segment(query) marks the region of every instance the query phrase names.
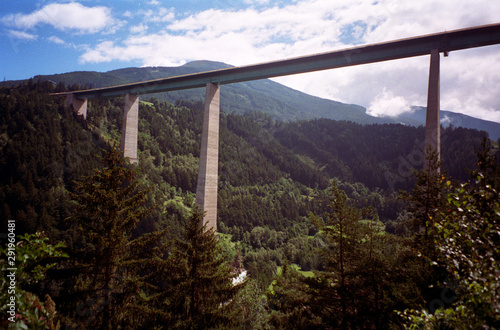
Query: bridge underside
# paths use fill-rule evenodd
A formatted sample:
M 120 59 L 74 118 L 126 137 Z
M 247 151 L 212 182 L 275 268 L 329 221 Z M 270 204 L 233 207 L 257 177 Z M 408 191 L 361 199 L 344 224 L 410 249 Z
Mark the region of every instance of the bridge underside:
M 285 60 L 225 69 L 109 87 L 55 94 L 66 96 L 68 105 L 72 105 L 76 113 L 86 118 L 88 98 L 111 97 L 125 95 L 125 103 L 121 149 L 133 164 L 138 162 L 137 149 L 139 95 L 194 88 L 206 87 L 206 92 L 199 171 L 196 195 L 196 203 L 206 214 L 204 221 L 208 228 L 217 228 L 217 188 L 219 139 L 220 85 L 233 83 L 350 66 L 425 55 L 430 55 L 430 62 L 427 109 L 425 143 L 426 149 L 428 145 L 440 156 L 440 87 L 439 72 L 440 53 L 447 54 L 452 51 L 496 44 L 500 44 L 500 23 L 478 27 L 452 31 L 337 51 Z

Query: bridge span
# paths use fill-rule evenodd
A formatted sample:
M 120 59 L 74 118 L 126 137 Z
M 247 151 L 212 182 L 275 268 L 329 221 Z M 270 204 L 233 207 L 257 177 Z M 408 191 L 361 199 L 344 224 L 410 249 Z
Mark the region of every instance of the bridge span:
M 434 149 L 440 155 L 440 52 L 447 56 L 448 52 L 491 45 L 500 44 L 500 23 L 494 24 L 444 32 L 380 43 L 282 60 L 159 79 L 108 87 L 51 94 L 66 96 L 67 106 L 72 106 L 75 112 L 86 118 L 88 99 L 125 96 L 125 100 L 121 146 L 125 157 L 129 158 L 131 163 L 138 163 L 137 147 L 139 95 L 203 87 L 206 88 L 200 159 L 196 196 L 196 203 L 206 214 L 204 220 L 208 228 L 217 228 L 217 198 L 220 100 L 220 85 L 344 67 L 419 56 L 430 55 L 430 63 L 426 122 L 425 145 Z

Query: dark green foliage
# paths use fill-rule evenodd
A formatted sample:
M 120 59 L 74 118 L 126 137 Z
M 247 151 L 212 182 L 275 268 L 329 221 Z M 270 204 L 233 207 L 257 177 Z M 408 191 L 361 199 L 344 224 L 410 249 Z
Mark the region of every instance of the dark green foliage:
M 166 307 L 172 312 L 172 328 L 187 329 L 201 329 L 227 327 L 235 322 L 236 305 L 234 299 L 239 290 L 243 287 L 244 283 L 233 285 L 232 279 L 236 277 L 233 269 L 224 258 L 217 237 L 214 232 L 201 225 L 203 216 L 199 209 L 195 209 L 192 215 L 184 226 L 184 230 L 181 238 L 175 241 L 169 260 L 171 266 L 167 277 L 172 285 L 167 289 L 171 293 L 167 298 L 169 302 Z
M 239 312 L 236 322 L 235 328 L 242 329 L 269 329 L 269 316 L 267 308 L 266 300 L 263 296 L 264 292 L 258 284 L 258 282 L 250 279 L 247 282 L 244 288 L 239 291 L 235 299 Z
M 355 182 L 362 182 L 370 188 L 395 189 L 401 189 L 410 190 L 415 183 L 412 170 L 423 168 L 425 154 L 423 146 L 424 127 L 417 128 L 400 125 L 361 125 L 347 122 L 324 119 L 315 120 L 290 123 L 283 125 L 274 134 L 277 140 L 284 146 L 297 153 L 311 158 L 321 168 L 332 177 L 336 177 L 344 181 Z M 443 169 L 448 171 L 449 175 L 456 179 L 464 179 L 468 177 L 465 169 L 475 167 L 474 160 L 471 156 L 479 146 L 484 134 L 473 130 L 461 128 L 446 128 L 442 134 L 442 149 Z
M 50 238 L 65 241 L 73 256 L 71 260 L 51 269 L 33 292 L 39 297 L 49 294 L 55 301 L 65 324 L 79 324 L 83 327 L 124 327 L 165 328 L 193 326 L 195 321 L 213 327 L 218 319 L 224 326 L 265 328 L 267 320 L 277 328 L 360 327 L 388 327 L 397 323 L 393 311 L 427 305 L 440 293 L 432 267 L 417 255 L 437 237 L 431 220 L 444 220 L 438 206 L 424 203 L 411 212 L 405 211 L 407 201 L 398 199 L 392 188 L 411 188 L 414 181 L 412 169 L 423 165 L 423 129 L 392 125 L 362 126 L 354 123 L 317 120 L 290 123 L 276 122 L 276 116 L 287 104 L 262 97 L 274 87 L 258 96 L 243 93 L 228 100 L 233 108 L 239 101 L 244 115 L 222 113 L 220 131 L 218 227 L 224 238 L 216 247 L 193 228 L 189 229 L 192 214 L 197 176 L 203 104 L 194 90 L 192 100 L 177 101 L 175 105 L 154 99 L 140 103 L 139 140 L 139 170 L 143 173 L 134 180 L 124 179 L 113 193 L 96 189 L 92 177 L 105 183 L 109 168 L 103 169 L 98 156 L 121 138 L 123 99 L 90 100 L 87 122 L 65 109 L 63 99 L 49 97 L 48 92 L 65 90 L 66 86 L 29 82 L 17 87 L 0 89 L 0 170 L 8 175 L 0 177 L 1 219 L 16 218 L 19 234 L 45 228 Z M 446 128 L 443 135 L 443 169 L 448 169 L 452 177 L 461 179 L 464 167 L 474 167 L 473 153 L 483 134 L 472 130 Z M 227 285 L 232 274 L 227 262 L 235 268 L 245 266 L 253 285 L 239 294 L 216 295 L 207 283 L 211 275 L 222 279 L 213 283 L 231 291 Z M 330 228 L 339 227 L 338 216 L 330 207 L 332 190 L 325 189 L 334 177 L 339 189 L 337 210 L 344 210 L 344 236 Z M 196 255 L 212 260 L 212 271 L 190 274 L 192 266 L 201 262 Z M 265 100 L 274 110 L 273 116 L 245 110 L 249 105 L 254 109 Z M 85 207 L 72 209 L 68 198 L 84 186 L 89 194 L 74 195 Z M 310 211 L 323 216 L 328 223 L 317 228 L 306 218 Z M 135 198 L 126 193 L 146 185 L 155 188 Z M 115 228 L 109 221 L 122 215 L 111 211 L 114 206 L 132 216 L 121 218 Z M 193 287 L 201 289 L 209 299 L 204 304 L 192 291 Z M 71 215 L 78 221 L 81 231 L 62 220 Z M 231 301 L 226 311 L 212 308 L 216 302 Z M 262 294 L 278 275 L 266 304 Z M 131 203 L 128 209 L 109 201 L 120 200 Z M 498 175 L 487 182 L 492 186 L 498 185 Z M 359 210 L 372 207 L 370 218 Z M 419 231 L 418 226 L 428 229 L 427 239 Z M 101 206 L 110 212 L 103 219 L 94 215 L 105 213 Z M 98 169 L 98 176 L 88 176 L 93 169 Z M 131 80 L 135 70 L 125 70 Z M 496 162 L 483 157 L 484 165 Z M 424 188 L 419 200 L 426 201 Z M 148 214 L 141 214 L 145 208 L 152 209 Z M 76 183 L 82 176 L 90 179 Z M 340 245 L 344 253 L 340 263 Z M 277 276 L 277 266 L 284 268 Z M 419 220 L 411 225 L 415 214 Z M 135 210 L 134 202 L 142 205 Z
M 63 101 L 47 95 L 55 89 L 51 83 L 35 83 L 30 81 L 18 87 L 9 89 L 4 88 L 0 89 L 0 173 L 0 200 L 2 204 L 0 208 L 0 218 L 4 221 L 8 219 L 17 219 L 17 234 L 44 230 L 51 236 L 57 234 L 64 226 L 61 221 L 68 216 L 68 192 L 73 190 L 72 181 L 100 165 L 95 156 L 99 154 L 99 139 L 93 139 L 90 133 L 82 129 L 80 120 L 64 107 Z
M 410 201 L 409 210 L 413 215 L 412 229 L 414 233 L 417 233 L 417 237 L 422 236 L 421 242 L 418 242 L 420 248 L 425 248 L 432 239 L 433 224 L 437 221 L 438 214 L 443 203 L 442 196 L 442 183 L 445 177 L 440 170 L 441 164 L 437 159 L 436 153 L 428 147 L 425 159 L 426 168 L 415 172 L 417 181 L 411 194 L 407 194 L 406 192 L 402 192 L 402 197 Z
M 388 255 L 389 250 L 394 255 L 395 241 L 389 234 L 385 232 L 383 224 L 367 209 L 361 210 L 348 202 L 346 194 L 338 188 L 336 184 L 332 182 L 329 209 L 322 218 L 313 216 L 312 219 L 323 234 L 327 246 L 322 250 L 325 268 L 324 279 L 316 282 L 316 286 L 321 283 L 324 290 L 330 292 L 329 297 L 337 297 L 335 302 L 329 301 L 329 307 L 337 311 L 325 317 L 332 326 L 346 328 L 356 328 L 361 326 L 378 327 L 382 324 L 387 325 L 390 319 L 393 306 L 392 295 L 390 287 L 395 285 L 388 272 L 394 265 Z
M 367 210 L 360 210 L 349 201 L 345 193 L 332 183 L 329 198 L 328 211 L 322 216 L 310 216 L 320 229 L 318 234 L 321 239 L 317 252 L 322 255 L 324 271 L 315 271 L 314 276 L 305 277 L 285 263 L 282 273 L 277 276 L 268 295 L 272 324 L 277 328 L 310 329 L 325 328 L 369 328 L 394 327 L 398 322 L 394 309 L 400 306 L 414 306 L 419 297 L 417 285 L 403 274 L 415 275 L 419 270 L 419 265 L 412 266 L 412 251 L 408 251 L 405 247 L 406 242 L 385 232 L 383 224 Z M 372 219 L 365 219 L 370 215 Z
M 139 251 L 133 250 L 137 243 L 131 239 L 131 234 L 136 225 L 149 211 L 143 207 L 147 190 L 138 188 L 139 183 L 136 179 L 136 172 L 126 167 L 121 153 L 113 147 L 103 160 L 105 167 L 101 170 L 96 170 L 94 174 L 83 178 L 78 182 L 73 196 L 74 204 L 73 214 L 67 219 L 76 234 L 77 240 L 71 248 L 71 260 L 66 267 L 76 272 L 73 280 L 76 284 L 71 291 L 73 298 L 79 306 L 88 299 L 94 300 L 94 304 L 88 308 L 96 311 L 87 319 L 84 324 L 97 328 L 112 328 L 121 323 L 132 324 L 129 313 L 134 310 L 133 306 L 138 303 L 137 287 L 141 284 L 135 264 L 139 262 L 135 257 Z
M 480 328 L 495 329 L 500 327 L 500 315 L 499 311 L 500 291 L 499 283 L 500 271 L 498 264 L 500 253 L 498 245 L 500 238 L 500 195 L 493 185 L 498 168 L 497 162 L 486 140 L 478 152 L 478 169 L 471 172 L 475 183 L 467 184 L 445 182 L 443 192 L 445 201 L 438 211 L 440 216 L 434 224 L 435 233 L 433 242 L 438 252 L 432 263 L 444 267 L 449 275 L 448 280 L 442 283 L 441 290 L 449 295 L 441 295 L 441 299 L 436 300 L 432 308 L 419 311 L 409 310 L 404 314 L 407 318 L 409 329 L 418 327 L 447 329 L 468 328 Z
M 440 212 L 446 203 L 443 197 L 443 183 L 446 177 L 441 171 L 441 162 L 438 161 L 436 154 L 429 146 L 426 151 L 425 162 L 425 168 L 418 171 L 414 171 L 417 183 L 410 194 L 401 190 L 401 198 L 409 201 L 408 209 L 410 217 L 407 220 L 408 231 L 407 232 L 408 238 L 407 242 L 411 248 L 411 254 L 406 256 L 406 262 L 412 265 L 410 271 L 414 272 L 412 278 L 419 293 L 418 296 L 422 299 L 420 303 L 430 307 L 436 299 L 442 293 L 437 284 L 446 279 L 447 275 L 443 268 L 429 262 L 429 260 L 434 260 L 437 255 L 437 250 L 434 243 L 435 231 L 435 224 L 440 220 Z
M 352 313 L 352 309 L 348 308 L 351 299 L 355 297 L 355 293 L 350 283 L 357 273 L 356 261 L 361 259 L 361 247 L 363 243 L 361 241 L 365 235 L 365 231 L 361 222 L 362 218 L 362 212 L 351 205 L 347 205 L 347 196 L 334 184 L 332 184 L 330 202 L 330 206 L 331 211 L 325 214 L 326 219 L 313 218 L 320 230 L 324 232 L 327 242 L 331 245 L 329 249 L 323 252 L 327 253 L 325 266 L 327 271 L 334 273 L 335 277 L 332 282 L 338 287 L 337 294 L 340 299 L 339 309 L 340 313 L 340 320 L 339 325 L 343 327 L 353 327 L 353 322 L 357 315 Z
M 328 323 L 320 316 L 330 314 L 333 312 L 331 308 L 332 304 L 324 304 L 320 308 L 319 304 L 314 304 L 313 301 L 319 301 L 326 296 L 331 300 L 339 300 L 336 295 L 331 296 L 331 290 L 328 290 L 328 284 L 324 285 L 318 296 L 315 296 L 314 288 L 306 283 L 308 279 L 305 279 L 294 269 L 289 264 L 285 263 L 280 274 L 273 283 L 273 290 L 267 294 L 268 298 L 269 307 L 271 311 L 270 318 L 270 322 L 273 327 L 277 329 L 317 329 L 323 327 L 328 327 Z M 318 282 L 322 281 L 319 277 L 312 280 Z

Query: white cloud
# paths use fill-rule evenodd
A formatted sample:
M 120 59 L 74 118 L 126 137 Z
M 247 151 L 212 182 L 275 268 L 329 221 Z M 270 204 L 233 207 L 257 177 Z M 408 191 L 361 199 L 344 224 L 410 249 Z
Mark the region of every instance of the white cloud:
M 411 1 L 390 0 L 378 2 L 387 11 L 383 19 L 377 27 L 366 36 L 365 41 L 369 43 L 402 38 L 418 35 L 481 25 L 498 22 L 498 16 L 500 12 L 500 7 L 487 0 L 477 0 L 473 1 L 463 0 L 449 0 L 441 1 L 429 0 Z
M 244 3 L 247 4 L 251 5 L 255 4 L 262 5 L 267 4 L 271 1 L 269 0 L 244 0 Z
M 65 41 L 56 36 L 52 36 L 47 39 L 48 40 L 51 42 L 58 44 L 65 44 Z
M 40 24 L 47 24 L 52 26 L 57 29 L 62 31 L 71 30 L 81 33 L 94 33 L 102 31 L 112 31 L 122 23 L 113 18 L 110 9 L 102 6 L 94 7 L 86 7 L 76 2 L 61 4 L 57 3 L 49 4 L 40 9 L 28 14 L 12 14 L 2 17 L 1 20 L 4 24 L 15 27 L 19 29 L 31 29 Z
M 130 29 L 130 32 L 133 34 L 141 34 L 145 33 L 148 29 L 148 26 L 144 24 L 141 23 L 141 24 L 134 26 L 133 25 Z
M 443 109 L 466 114 L 498 122 L 500 122 L 500 76 L 494 68 L 497 68 L 500 62 L 500 46 L 491 46 L 451 53 L 449 57 L 441 58 L 441 105 Z
M 347 48 L 359 43 L 364 44 L 374 43 L 496 22 L 500 16 L 500 7 L 493 4 L 491 0 L 444 0 L 437 2 L 433 0 L 408 1 L 396 0 L 382 0 L 375 2 L 371 0 L 298 0 L 283 6 L 277 6 L 266 0 L 247 0 L 252 4 L 265 4 L 261 9 L 252 6 L 245 9 L 210 9 L 177 19 L 174 9 L 144 10 L 137 13 L 147 22 L 166 23 L 160 29 L 141 31 L 140 25 L 131 29 L 131 35 L 122 40 L 104 41 L 86 50 L 80 58 L 80 63 L 96 63 L 114 61 L 140 61 L 144 66 L 179 65 L 188 61 L 205 59 L 225 62 L 234 65 L 243 65 Z M 426 106 L 426 100 L 429 57 L 414 58 L 280 78 L 276 80 L 311 94 L 365 106 L 378 115 L 392 115 L 410 105 Z M 478 48 L 472 51 L 451 52 L 449 58 L 442 58 L 441 99 L 442 108 L 500 122 L 500 84 L 493 68 L 500 63 L 500 46 Z
M 442 116 L 440 120 L 440 124 L 446 127 L 450 125 L 451 124 L 453 124 L 453 120 L 447 115 L 443 115 L 445 116 Z
M 175 10 L 172 8 L 166 8 L 162 7 L 158 8 L 138 11 L 138 14 L 143 16 L 147 22 L 154 22 L 158 23 L 163 22 L 169 22 L 174 20 L 175 16 Z
M 80 63 L 84 63 L 91 62 L 89 63 L 110 62 L 113 60 L 131 60 L 127 57 L 127 53 L 122 49 L 116 47 L 112 41 L 106 41 L 101 43 L 94 49 L 88 49 L 80 58 Z
M 35 40 L 39 37 L 36 35 L 32 34 L 22 31 L 12 30 L 8 30 L 8 35 L 13 38 L 25 40 Z
M 367 113 L 373 116 L 377 117 L 384 116 L 395 117 L 406 112 L 411 112 L 410 106 L 403 96 L 396 96 L 391 92 L 383 89 L 383 92 L 377 95 L 373 101 L 370 104 L 367 110 Z

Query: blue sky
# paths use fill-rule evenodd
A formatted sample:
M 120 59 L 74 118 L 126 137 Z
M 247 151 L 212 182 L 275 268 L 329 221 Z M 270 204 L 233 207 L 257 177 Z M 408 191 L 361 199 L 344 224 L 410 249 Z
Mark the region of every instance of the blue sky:
M 287 1 L 259 0 L 218 0 L 214 1 L 188 0 L 131 0 L 113 1 L 95 0 L 63 1 L 46 0 L 42 1 L 1 1 L 0 9 L 0 79 L 24 79 L 40 74 L 50 74 L 84 70 L 103 71 L 132 66 L 177 66 L 193 60 L 213 60 L 235 65 L 243 65 L 275 60 L 437 32 L 500 22 L 500 6 L 491 0 L 291 0 Z M 415 58 L 334 70 L 277 78 L 276 81 L 317 96 L 365 106 L 370 114 L 390 116 L 409 111 L 411 105 L 425 106 L 429 57 Z M 500 70 L 491 68 L 500 68 L 500 45 L 452 53 L 441 61 L 441 103 L 443 109 L 459 112 L 500 123 Z

